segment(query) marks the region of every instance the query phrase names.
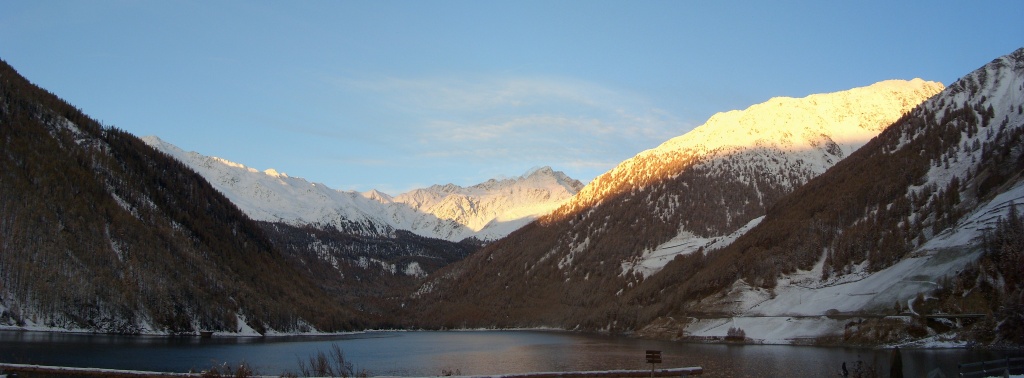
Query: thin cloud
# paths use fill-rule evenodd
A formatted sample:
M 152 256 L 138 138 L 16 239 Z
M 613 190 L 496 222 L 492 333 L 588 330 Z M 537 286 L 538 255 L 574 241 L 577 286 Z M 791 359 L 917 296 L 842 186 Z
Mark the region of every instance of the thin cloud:
M 454 142 L 509 142 L 519 140 L 547 140 L 549 136 L 553 135 L 571 136 L 575 134 L 607 135 L 616 133 L 617 129 L 601 120 L 596 118 L 571 117 L 547 114 L 538 115 L 508 116 L 497 120 L 493 119 L 459 122 L 445 120 L 432 122 L 424 128 L 424 132 L 420 133 L 421 141 L 428 143 L 435 143 L 441 139 Z
M 611 106 L 608 102 L 619 96 L 615 92 L 599 86 L 577 80 L 528 77 L 478 77 L 469 79 L 461 78 L 422 78 L 412 79 L 388 77 L 371 80 L 360 80 L 344 78 L 335 78 L 329 80 L 344 90 L 350 90 L 390 97 L 394 103 L 414 109 L 435 111 L 440 110 L 470 112 L 492 110 L 496 108 L 520 108 L 534 106 L 548 106 L 554 103 L 593 107 L 597 108 Z
M 528 166 L 549 165 L 573 170 L 582 176 L 595 176 L 643 150 L 651 148 L 686 131 L 690 126 L 652 103 L 642 95 L 573 79 L 542 77 L 409 78 L 384 77 L 371 80 L 333 79 L 332 83 L 341 90 L 393 112 L 403 125 L 390 127 L 401 131 L 392 141 L 395 147 L 413 153 L 421 162 L 434 161 L 450 164 L 454 161 L 470 170 L 509 166 Z

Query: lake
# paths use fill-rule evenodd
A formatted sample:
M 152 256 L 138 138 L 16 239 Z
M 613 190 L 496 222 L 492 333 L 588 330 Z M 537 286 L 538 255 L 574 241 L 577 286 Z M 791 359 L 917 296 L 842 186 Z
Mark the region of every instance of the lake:
M 163 337 L 95 335 L 37 332 L 0 331 L 0 362 L 66 366 L 177 372 L 200 371 L 221 363 L 247 363 L 261 374 L 276 375 L 285 372 L 299 373 L 298 363 L 321 351 L 329 352 L 333 343 L 337 344 L 357 370 L 366 370 L 372 375 L 411 376 L 439 376 L 444 370 L 458 371 L 465 375 L 523 373 L 529 372 L 625 369 L 650 369 L 645 362 L 645 349 L 662 350 L 663 362 L 658 368 L 702 366 L 707 377 L 759 377 L 768 376 L 817 377 L 838 376 L 843 362 L 852 369 L 856 361 L 875 368 L 887 377 L 891 351 L 857 348 L 766 345 L 690 344 L 612 336 L 552 331 L 525 331 L 373 332 L 332 336 L 298 336 L 255 338 L 235 337 Z M 956 376 L 956 363 L 986 360 L 1022 355 L 1021 351 L 978 351 L 958 349 L 902 350 L 902 359 L 906 376 L 924 376 L 939 369 L 948 377 Z

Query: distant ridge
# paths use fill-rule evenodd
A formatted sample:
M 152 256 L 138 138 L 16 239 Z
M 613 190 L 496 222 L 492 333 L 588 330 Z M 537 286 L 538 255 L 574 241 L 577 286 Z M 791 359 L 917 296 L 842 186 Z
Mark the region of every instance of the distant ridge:
M 389 236 L 401 229 L 423 236 L 452 241 L 474 238 L 486 241 L 498 239 L 562 204 L 583 187 L 582 183 L 548 167 L 537 168 L 520 177 L 500 180 L 494 179 L 466 188 L 451 184 L 437 185 L 392 196 L 373 190 L 363 193 L 331 189 L 325 185 L 286 175 L 271 169 L 262 171 L 222 159 L 184 151 L 154 136 L 142 138 L 147 143 L 185 163 L 201 174 L 252 218 L 263 221 L 302 225 L 310 224 L 330 226 L 346 232 L 370 236 Z

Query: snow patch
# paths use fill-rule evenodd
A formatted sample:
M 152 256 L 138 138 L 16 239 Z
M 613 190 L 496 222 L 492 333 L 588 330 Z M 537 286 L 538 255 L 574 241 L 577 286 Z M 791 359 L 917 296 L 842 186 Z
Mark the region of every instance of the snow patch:
M 658 272 L 669 262 L 679 255 L 687 255 L 702 250 L 706 253 L 726 247 L 761 222 L 764 216 L 752 220 L 736 231 L 728 235 L 708 238 L 695 235 L 687 231 L 683 230 L 675 237 L 652 250 L 646 250 L 638 257 L 632 260 L 622 262 L 622 275 L 627 275 L 630 271 L 642 273 L 645 279 Z
M 403 273 L 408 276 L 419 277 L 425 277 L 427 274 L 420 266 L 418 262 L 410 262 L 403 271 Z

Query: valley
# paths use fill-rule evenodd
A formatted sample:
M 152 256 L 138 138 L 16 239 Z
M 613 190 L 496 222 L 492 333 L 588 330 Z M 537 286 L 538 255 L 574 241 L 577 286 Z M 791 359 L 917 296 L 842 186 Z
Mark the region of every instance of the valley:
M 716 340 L 734 336 L 745 342 L 777 344 L 836 343 L 923 346 L 1020 344 L 1023 224 L 1017 204 L 1024 201 L 1024 48 L 996 59 L 948 86 L 923 80 L 891 80 L 849 90 L 798 98 L 778 97 L 746 109 L 717 113 L 700 126 L 622 162 L 586 185 L 551 167 L 540 167 L 511 178 L 496 178 L 473 186 L 435 185 L 395 195 L 337 190 L 305 179 L 183 150 L 154 136 L 141 138 L 91 119 L 75 107 L 27 81 L 5 63 L 0 78 L 3 181 L 0 187 L 0 326 L 9 329 L 141 334 L 195 334 L 201 331 L 245 335 L 333 332 L 383 328 L 410 329 L 541 328 L 624 334 L 671 340 Z M 966 322 L 956 316 L 985 313 L 985 320 Z

